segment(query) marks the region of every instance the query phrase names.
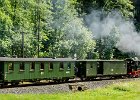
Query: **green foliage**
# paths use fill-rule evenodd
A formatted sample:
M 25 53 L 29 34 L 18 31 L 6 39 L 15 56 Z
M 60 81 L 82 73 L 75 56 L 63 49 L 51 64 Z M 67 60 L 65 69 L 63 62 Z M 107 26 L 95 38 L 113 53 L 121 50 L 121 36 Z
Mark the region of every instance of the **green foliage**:
M 137 31 L 140 31 L 140 2 L 137 0 L 135 0 L 134 3 L 135 8 L 134 15 L 135 21 L 134 21 Z
M 93 9 L 102 9 L 109 12 L 113 10 L 117 10 L 121 12 L 122 14 L 123 15 L 127 17 L 133 17 L 133 12 L 134 8 L 133 3 L 131 0 L 78 0 L 79 4 L 80 3 L 82 10 L 86 12 L 86 13 L 90 13 Z
M 134 6 L 132 1 L 130 0 L 78 0 L 78 1 L 80 4 L 82 11 L 79 13 L 83 13 L 83 12 L 88 14 L 92 12 L 92 10 L 96 10 L 98 14 L 98 10 L 100 10 L 102 13 L 103 14 L 99 16 L 100 18 L 100 20 L 102 20 L 111 13 L 109 12 L 117 11 L 115 12 L 120 12 L 122 16 L 123 16 L 127 19 L 129 18 L 133 18 L 134 16 L 133 12 L 134 10 Z M 114 30 L 113 32 L 113 29 L 111 33 L 106 33 L 111 35 L 104 37 L 103 37 L 100 39 L 96 40 L 96 46 L 95 50 L 96 50 L 95 52 L 99 53 L 99 58 L 102 59 L 109 59 L 114 57 L 113 54 L 114 53 L 116 54 L 113 49 L 115 46 L 116 39 L 114 39 L 114 37 L 117 38 L 116 34 L 117 35 L 118 34 L 117 31 Z M 97 34 L 99 33 L 95 33 L 94 32 L 92 33 Z M 105 27 L 107 26 L 102 26 Z
M 10 53 L 10 49 L 9 51 L 11 44 L 11 38 L 10 40 L 11 36 L 10 32 L 12 32 L 11 28 L 12 30 L 12 21 L 9 15 L 11 14 L 10 3 L 9 4 L 8 0 L 4 0 L 6 1 L 0 1 L 0 52 L 1 50 L 0 55 L 3 56 L 8 56 Z
M 64 0 L 58 0 L 53 3 L 54 6 L 53 11 L 53 20 L 52 27 L 54 30 L 50 35 L 51 40 L 50 41 L 49 54 L 50 56 L 61 57 L 72 57 L 76 54 L 78 58 L 84 58 L 87 56 L 87 52 L 95 47 L 95 43 L 92 39 L 91 33 L 88 30 L 84 25 L 82 21 L 82 19 L 78 18 L 78 14 L 74 8 L 74 6 L 71 2 Z
M 22 33 L 24 33 L 24 47 L 25 57 L 38 57 L 38 45 L 40 54 L 39 52 L 40 57 L 55 57 L 53 56 L 60 57 L 72 57 L 76 54 L 78 58 L 97 58 L 103 56 L 104 59 L 109 59 L 113 57 L 113 54 L 118 54 L 116 50 L 113 49 L 115 44 L 111 37 L 106 37 L 100 41 L 95 41 L 91 33 L 86 26 L 82 16 L 86 14 L 91 13 L 92 9 L 100 9 L 106 12 L 106 16 L 113 10 L 120 11 L 122 15 L 126 18 L 133 18 L 134 14 L 136 18 L 135 25 L 137 26 L 137 30 L 139 30 L 139 13 L 138 2 L 135 2 L 135 6 L 131 0 L 1 0 L 0 3 L 0 56 L 9 56 L 16 55 L 21 58 L 22 54 Z M 112 32 L 112 36 L 118 33 Z M 89 57 L 90 53 L 94 56 Z M 134 8 L 137 10 L 134 12 Z M 112 42 L 108 42 L 109 39 Z M 123 55 L 119 58 L 123 58 Z M 96 43 L 96 48 L 95 46 Z M 103 46 L 101 47 L 98 46 Z
M 129 58 L 129 55 L 131 54 L 127 53 L 124 53 L 119 50 L 116 48 L 114 48 L 113 51 L 113 58 L 118 59 L 124 59 Z
M 134 6 L 132 4 L 133 2 L 129 0 L 105 0 L 105 5 L 104 3 L 103 9 L 105 9 L 105 10 L 110 12 L 111 11 L 116 9 L 120 11 L 122 14 L 123 15 L 127 17 L 133 17 L 133 12 Z
M 22 47 L 22 33 L 24 33 L 24 45 L 25 57 L 32 57 L 37 55 L 37 48 L 36 50 L 38 43 L 42 48 L 41 43 L 41 41 L 49 39 L 47 38 L 47 34 L 49 27 L 49 25 L 51 21 L 51 14 L 50 7 L 51 9 L 50 0 L 45 1 L 43 0 L 38 4 L 39 3 L 35 0 L 3 0 L 5 1 L 1 1 L 0 18 L 1 25 L 0 28 L 1 33 L 0 38 L 2 42 L 1 42 L 0 46 L 1 50 L 1 54 L 0 55 L 2 56 L 7 55 L 5 56 L 16 55 L 19 57 L 23 56 L 22 55 L 21 51 Z M 36 20 L 36 16 L 41 16 L 38 18 Z M 39 34 L 39 42 L 38 39 L 38 32 Z M 37 29 L 37 33 L 36 31 Z M 37 14 L 39 15 L 36 15 Z

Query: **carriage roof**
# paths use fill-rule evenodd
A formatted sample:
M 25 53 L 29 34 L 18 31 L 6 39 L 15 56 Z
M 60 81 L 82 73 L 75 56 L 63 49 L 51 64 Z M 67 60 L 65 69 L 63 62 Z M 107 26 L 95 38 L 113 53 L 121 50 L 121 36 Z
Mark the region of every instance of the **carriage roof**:
M 0 61 L 6 61 L 4 62 L 9 61 L 27 61 L 25 62 L 37 61 L 41 62 L 42 60 L 42 62 L 49 61 L 75 61 L 75 59 L 69 58 L 53 58 L 55 59 L 51 58 L 14 58 L 4 57 L 0 57 Z

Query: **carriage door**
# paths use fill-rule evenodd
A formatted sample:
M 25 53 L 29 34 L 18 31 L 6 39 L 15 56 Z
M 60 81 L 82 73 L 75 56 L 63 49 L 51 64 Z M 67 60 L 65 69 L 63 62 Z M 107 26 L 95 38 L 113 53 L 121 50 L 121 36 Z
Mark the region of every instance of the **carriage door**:
M 129 59 L 126 59 L 127 71 L 127 73 L 133 72 L 132 71 L 134 65 L 132 64 L 134 63 L 133 60 Z
M 4 62 L 0 62 L 0 80 L 3 80 L 4 76 L 3 77 L 4 71 Z
M 81 61 L 77 62 L 75 69 L 75 72 L 77 77 L 82 77 L 80 76 L 85 77 L 86 71 L 86 62 L 84 61 Z
M 98 61 L 97 64 L 97 75 L 102 75 L 103 73 L 103 61 Z

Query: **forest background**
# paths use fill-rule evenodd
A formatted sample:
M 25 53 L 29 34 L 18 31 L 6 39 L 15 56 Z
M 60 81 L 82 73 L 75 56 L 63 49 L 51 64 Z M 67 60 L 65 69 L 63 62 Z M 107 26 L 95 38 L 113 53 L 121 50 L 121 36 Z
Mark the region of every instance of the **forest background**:
M 7 56 L 28 57 L 76 57 L 79 59 L 123 59 L 129 57 L 134 57 L 140 55 L 140 33 L 139 35 L 140 27 L 140 0 L 0 0 L 0 56 Z

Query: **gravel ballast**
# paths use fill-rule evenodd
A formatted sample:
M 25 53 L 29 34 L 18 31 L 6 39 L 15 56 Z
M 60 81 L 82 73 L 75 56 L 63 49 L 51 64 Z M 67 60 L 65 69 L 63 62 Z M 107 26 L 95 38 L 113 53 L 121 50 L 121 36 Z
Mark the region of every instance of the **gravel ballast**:
M 0 94 L 29 94 L 27 93 L 34 94 L 43 94 L 48 93 L 46 94 L 55 93 L 69 92 L 73 92 L 69 87 L 70 85 L 75 84 L 81 84 L 85 86 L 86 87 L 88 88 L 86 89 L 95 89 L 99 87 L 104 87 L 111 84 L 120 82 L 124 82 L 131 81 L 140 80 L 140 78 L 136 78 L 132 79 L 123 79 L 109 80 L 105 80 L 91 81 L 79 82 L 69 83 L 53 84 L 45 85 L 29 86 L 24 87 L 20 86 L 20 87 L 1 88 L 0 90 Z

